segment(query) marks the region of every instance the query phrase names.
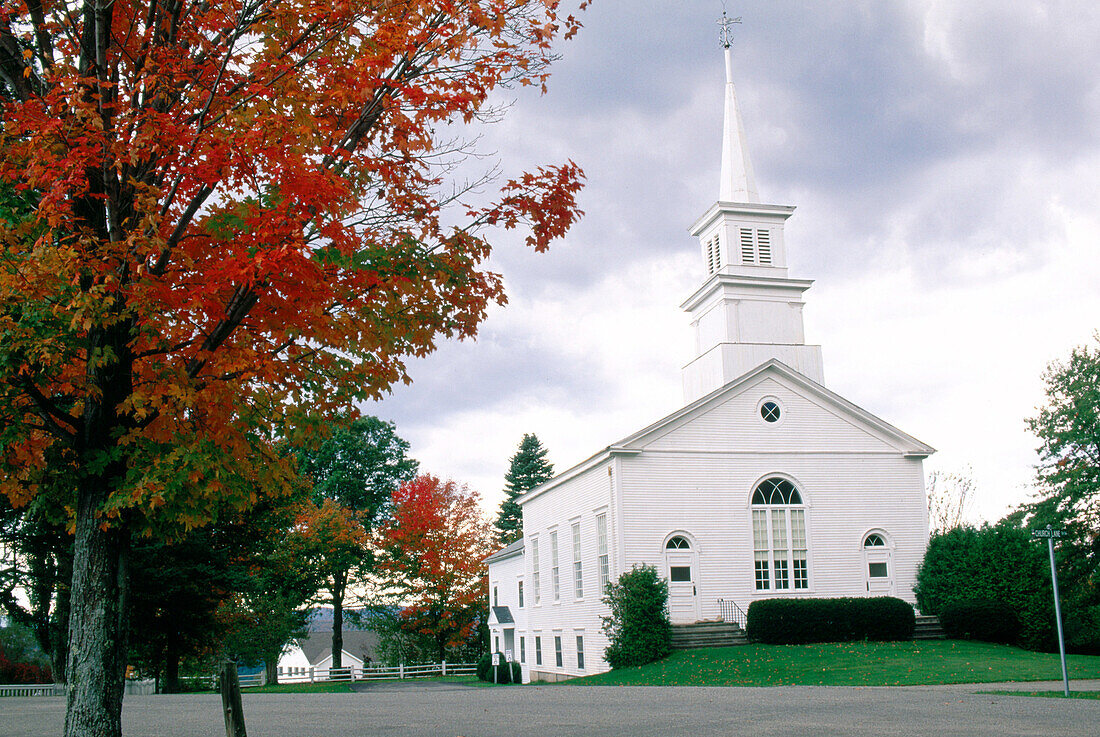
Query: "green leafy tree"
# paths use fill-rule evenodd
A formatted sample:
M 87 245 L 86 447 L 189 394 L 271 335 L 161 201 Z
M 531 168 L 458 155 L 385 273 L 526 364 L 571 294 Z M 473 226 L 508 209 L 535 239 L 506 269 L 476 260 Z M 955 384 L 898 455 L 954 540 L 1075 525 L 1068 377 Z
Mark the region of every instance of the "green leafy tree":
M 1053 361 L 1042 375 L 1045 384 L 1046 402 L 1028 422 L 1028 427 L 1040 441 L 1038 477 L 1039 500 L 1025 508 L 1032 526 L 1051 525 L 1065 529 L 1068 535 L 1057 544 L 1060 587 L 1063 591 L 1067 638 L 1079 651 L 1100 652 L 1100 335 L 1094 335 L 1095 344 L 1076 347 L 1066 361 Z
M 668 582 L 651 566 L 636 566 L 630 571 L 624 572 L 617 580 L 608 584 L 607 593 L 603 600 L 610 608 L 610 615 L 603 618 L 603 629 L 610 643 L 605 650 L 605 658 L 613 669 L 647 664 L 667 657 L 671 650 L 671 626 L 668 614 Z
M 553 466 L 546 458 L 547 452 L 535 434 L 525 434 L 516 453 L 511 457 L 509 470 L 505 475 L 506 484 L 505 488 L 506 498 L 502 503 L 495 525 L 500 543 L 507 545 L 522 537 L 522 511 L 516 500 L 521 494 L 540 485 L 553 477 Z
M 300 475 L 311 484 L 316 513 L 311 515 L 309 527 L 314 530 L 314 555 L 329 603 L 333 608 L 332 666 L 342 667 L 344 605 L 351 585 L 359 578 L 367 576 L 374 569 L 374 554 L 369 542 L 371 531 L 390 514 L 392 494 L 402 483 L 415 477 L 418 463 L 405 455 L 410 445 L 397 435 L 394 425 L 372 416 L 352 419 L 345 415 L 325 421 L 323 441 L 314 445 L 299 444 L 295 451 Z

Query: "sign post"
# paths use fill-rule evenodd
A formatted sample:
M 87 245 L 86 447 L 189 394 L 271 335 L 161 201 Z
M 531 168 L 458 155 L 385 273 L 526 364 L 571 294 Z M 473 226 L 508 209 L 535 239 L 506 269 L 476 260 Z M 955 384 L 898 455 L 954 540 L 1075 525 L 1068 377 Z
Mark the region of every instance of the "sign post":
M 492 654 L 492 659 L 494 675 L 494 684 L 499 683 L 497 672 L 497 668 L 500 663 L 501 659 L 501 655 L 498 651 Z
M 1067 699 L 1070 695 L 1061 612 L 1053 543 L 1054 539 L 1059 539 L 1065 536 L 1065 530 L 1055 529 L 1049 524 L 1044 528 L 1035 529 L 1031 531 L 1032 538 L 1041 539 L 1045 538 L 1047 542 L 1050 561 L 1057 630 L 1064 689 L 1064 695 Z

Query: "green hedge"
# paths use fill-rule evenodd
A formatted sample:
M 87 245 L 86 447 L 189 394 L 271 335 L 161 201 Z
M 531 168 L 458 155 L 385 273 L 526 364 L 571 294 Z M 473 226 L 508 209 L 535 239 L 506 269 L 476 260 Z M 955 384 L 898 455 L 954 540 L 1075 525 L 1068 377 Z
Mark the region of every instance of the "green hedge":
M 1001 602 L 1014 612 L 1020 624 L 1018 636 L 1012 643 L 1029 649 L 1048 650 L 1057 648 L 1047 547 L 1031 540 L 1029 531 L 1013 521 L 1005 520 L 991 526 L 956 528 L 932 537 L 918 572 L 918 586 L 914 589 L 921 612 L 941 616 L 950 605 L 960 602 L 983 599 Z
M 522 683 L 522 673 L 520 664 L 514 661 L 510 662 L 505 661 L 501 653 L 501 665 L 497 667 L 496 680 L 497 684 Z M 487 653 L 480 658 L 476 667 L 476 675 L 481 681 L 494 682 L 494 675 L 492 661 L 492 655 Z
M 967 639 L 1006 644 L 1016 643 L 1021 625 L 1012 608 L 1003 602 L 986 599 L 972 599 L 952 602 L 943 607 L 938 616 L 941 624 L 948 637 L 954 639 Z
M 748 608 L 746 634 L 753 641 L 771 644 L 792 644 L 867 640 L 886 641 L 912 639 L 916 619 L 912 606 L 902 600 L 891 597 L 867 598 L 779 598 L 754 601 Z

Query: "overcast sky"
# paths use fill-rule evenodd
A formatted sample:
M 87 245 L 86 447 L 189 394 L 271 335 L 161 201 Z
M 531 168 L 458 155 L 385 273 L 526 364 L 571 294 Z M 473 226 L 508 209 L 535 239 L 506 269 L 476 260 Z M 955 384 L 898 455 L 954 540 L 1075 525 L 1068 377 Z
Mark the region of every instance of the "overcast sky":
M 1024 425 L 1043 399 L 1040 373 L 1100 327 L 1100 6 L 1095 0 L 944 0 L 812 2 L 728 2 L 730 15 L 743 17 L 733 47 L 735 80 L 762 202 L 797 206 L 785 229 L 791 277 L 815 279 L 804 309 L 807 342 L 823 345 L 826 386 L 939 450 L 925 470 L 972 468 L 978 492 L 973 518 L 994 520 L 1029 496 L 1037 444 Z M 698 246 L 686 228 L 717 199 L 724 70 L 716 23 L 723 9 L 720 1 L 596 0 L 578 37 L 563 45 L 548 95 L 519 95 L 503 121 L 484 132 L 482 148 L 495 152 L 506 175 L 571 157 L 587 172 L 583 221 L 547 254 L 533 254 L 511 237 L 501 237 L 490 267 L 504 275 L 510 303 L 491 312 L 476 341 L 443 345 L 434 356 L 411 365 L 413 384 L 365 410 L 395 422 L 424 470 L 466 483 L 497 508 L 509 459 L 525 431 L 538 434 L 559 472 L 682 406 L 680 368 L 693 358 L 691 326 L 678 306 L 705 278 Z

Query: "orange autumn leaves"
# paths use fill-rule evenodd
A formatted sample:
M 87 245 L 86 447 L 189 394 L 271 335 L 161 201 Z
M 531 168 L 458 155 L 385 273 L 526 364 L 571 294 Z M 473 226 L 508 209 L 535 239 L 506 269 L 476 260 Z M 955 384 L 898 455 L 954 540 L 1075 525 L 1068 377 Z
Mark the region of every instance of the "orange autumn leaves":
M 479 494 L 455 482 L 423 474 L 401 486 L 394 494 L 392 518 L 380 529 L 379 574 L 404 607 L 401 613 L 404 629 L 432 638 L 441 656 L 450 648 L 460 646 L 470 639 L 479 623 L 487 595 L 483 561 L 495 548 L 491 525 L 482 515 Z
M 302 408 L 324 413 L 380 394 L 407 379 L 405 360 L 431 352 L 441 338 L 473 336 L 490 303 L 505 300 L 499 277 L 481 267 L 491 248 L 486 227 L 525 228 L 536 251 L 563 235 L 581 214 L 575 199 L 584 175 L 573 162 L 535 168 L 503 185 L 496 202 L 472 207 L 452 200 L 445 155 L 448 123 L 475 120 L 501 85 L 545 85 L 555 42 L 578 28 L 557 0 L 398 0 L 357 4 L 316 0 L 220 0 L 183 6 L 134 0 L 104 4 L 97 24 L 86 24 L 65 2 L 36 6 L 5 0 L 0 5 L 3 129 L 0 138 L 0 195 L 23 197 L 21 205 L 0 204 L 0 491 L 22 506 L 44 488 L 45 455 L 60 446 L 75 478 L 102 478 L 110 493 L 97 507 L 113 524 L 125 517 L 152 530 L 207 524 L 223 503 L 242 509 L 292 483 L 268 442 L 296 422 Z M 83 33 L 107 28 L 100 54 L 88 58 Z

